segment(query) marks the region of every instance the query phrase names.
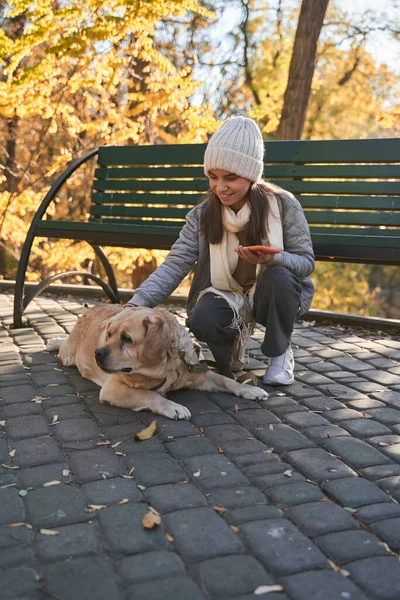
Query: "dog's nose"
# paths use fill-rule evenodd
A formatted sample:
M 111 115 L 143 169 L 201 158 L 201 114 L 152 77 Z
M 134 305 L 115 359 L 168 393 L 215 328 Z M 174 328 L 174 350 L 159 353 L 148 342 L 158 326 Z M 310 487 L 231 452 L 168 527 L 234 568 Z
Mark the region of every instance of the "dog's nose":
M 101 347 L 102 348 L 97 348 L 95 351 L 95 358 L 97 362 L 101 362 L 105 360 L 108 355 L 109 352 L 107 348 Z

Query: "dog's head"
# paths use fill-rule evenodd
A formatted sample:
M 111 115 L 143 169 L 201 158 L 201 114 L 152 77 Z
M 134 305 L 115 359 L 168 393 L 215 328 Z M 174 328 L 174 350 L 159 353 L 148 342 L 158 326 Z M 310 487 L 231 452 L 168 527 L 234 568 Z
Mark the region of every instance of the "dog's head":
M 175 333 L 173 317 L 166 310 L 137 307 L 123 310 L 108 321 L 105 331 L 105 343 L 95 351 L 95 358 L 99 367 L 107 373 L 137 373 L 147 376 L 156 376 L 164 370 L 168 357 L 168 351 L 175 339 Z

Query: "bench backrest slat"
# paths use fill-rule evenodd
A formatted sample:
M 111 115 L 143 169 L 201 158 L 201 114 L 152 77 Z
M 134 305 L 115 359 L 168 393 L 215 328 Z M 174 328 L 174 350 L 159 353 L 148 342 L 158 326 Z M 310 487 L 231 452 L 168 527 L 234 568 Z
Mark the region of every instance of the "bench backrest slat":
M 400 139 L 393 138 L 365 140 L 266 141 L 264 178 L 294 194 L 302 204 L 309 224 L 314 244 L 326 252 L 328 243 L 339 252 L 342 244 L 349 248 L 363 247 L 366 259 L 375 259 L 380 248 L 385 248 L 386 256 L 392 246 L 394 254 L 400 255 Z M 203 167 L 205 144 L 138 146 L 108 146 L 100 148 L 93 187 L 90 221 L 109 227 L 122 227 L 121 231 L 135 230 L 142 225 L 144 231 L 177 231 L 184 221 L 186 212 L 203 200 L 209 186 Z M 357 256 L 362 254 L 363 250 L 357 250 Z

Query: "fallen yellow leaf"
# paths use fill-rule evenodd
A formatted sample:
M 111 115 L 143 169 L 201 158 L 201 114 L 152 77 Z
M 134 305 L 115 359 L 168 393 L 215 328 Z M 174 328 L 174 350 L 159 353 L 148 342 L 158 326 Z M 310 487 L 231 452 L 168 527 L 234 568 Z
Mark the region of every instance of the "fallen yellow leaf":
M 61 482 L 57 480 L 54 480 L 47 482 L 43 484 L 43 487 L 47 487 L 60 484 Z
M 156 513 L 152 510 L 150 510 L 143 516 L 142 520 L 142 524 L 144 528 L 152 529 L 156 526 L 160 525 L 161 521 L 161 519 L 160 515 Z
M 137 440 L 145 440 L 149 439 L 153 436 L 156 431 L 157 428 L 156 421 L 152 421 L 150 425 L 134 435 L 134 439 Z
M 41 533 L 45 535 L 55 536 L 59 535 L 60 532 L 58 531 L 48 529 L 44 529 L 44 528 L 39 530 L 40 532 Z

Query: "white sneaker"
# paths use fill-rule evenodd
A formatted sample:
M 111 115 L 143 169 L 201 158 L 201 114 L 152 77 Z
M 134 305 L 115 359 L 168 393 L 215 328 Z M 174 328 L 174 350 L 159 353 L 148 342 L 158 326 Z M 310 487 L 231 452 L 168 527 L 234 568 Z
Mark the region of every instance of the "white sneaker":
M 264 383 L 270 385 L 291 385 L 294 381 L 294 361 L 293 352 L 290 344 L 285 353 L 277 357 L 269 358 L 268 366 L 264 375 L 263 380 Z

